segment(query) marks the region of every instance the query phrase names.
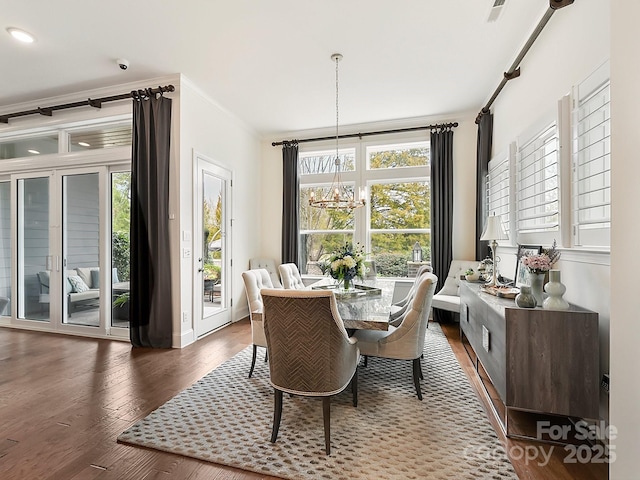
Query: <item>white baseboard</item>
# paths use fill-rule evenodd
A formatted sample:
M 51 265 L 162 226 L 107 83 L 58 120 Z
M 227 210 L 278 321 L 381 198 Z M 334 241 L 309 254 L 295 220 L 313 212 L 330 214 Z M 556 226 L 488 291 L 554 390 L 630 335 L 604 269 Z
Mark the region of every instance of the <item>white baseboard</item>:
M 195 333 L 193 329 L 189 329 L 181 334 L 173 334 L 172 347 L 175 348 L 183 348 L 195 342 Z

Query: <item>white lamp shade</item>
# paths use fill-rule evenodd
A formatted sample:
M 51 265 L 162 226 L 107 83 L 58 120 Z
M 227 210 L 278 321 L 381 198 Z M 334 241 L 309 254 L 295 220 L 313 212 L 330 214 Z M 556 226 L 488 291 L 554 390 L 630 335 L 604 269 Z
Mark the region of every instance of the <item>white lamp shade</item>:
M 499 240 L 504 240 L 509 239 L 502 225 L 501 216 L 492 215 L 488 217 L 486 225 L 481 237 L 480 236 L 480 240 L 484 241 Z

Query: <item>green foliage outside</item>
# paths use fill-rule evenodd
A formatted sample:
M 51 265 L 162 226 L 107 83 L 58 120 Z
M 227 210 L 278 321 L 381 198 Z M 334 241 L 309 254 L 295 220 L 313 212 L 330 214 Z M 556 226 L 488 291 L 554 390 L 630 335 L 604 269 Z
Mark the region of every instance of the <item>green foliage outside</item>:
M 411 254 L 385 253 L 381 253 L 372 257 L 376 263 L 376 267 L 377 275 L 383 277 L 408 277 L 408 271 L 407 262 L 411 260 Z
M 396 181 L 392 183 L 371 184 L 369 188 L 369 203 L 364 208 L 370 208 L 370 229 L 374 231 L 371 235 L 371 251 L 367 252 L 370 258 L 376 261 L 376 269 L 379 276 L 407 276 L 407 267 L 406 262 L 411 260 L 413 247 L 416 241 L 420 243 L 423 253 L 423 260 L 430 259 L 430 234 L 380 232 L 375 234 L 375 230 L 420 229 L 430 229 L 430 184 L 425 181 Z M 316 198 L 321 198 L 329 187 L 303 187 L 300 191 L 300 229 L 312 231 L 348 231 L 344 233 L 314 233 L 301 235 L 301 256 L 311 262 L 321 262 L 327 259 L 330 254 L 352 239 L 355 217 L 353 212 L 320 209 L 309 206 L 310 194 L 312 190 Z M 429 148 L 415 148 L 380 151 L 370 156 L 369 169 L 395 168 L 409 166 L 429 166 Z M 309 164 L 303 169 L 307 174 L 325 170 L 330 163 L 324 156 L 312 159 L 315 163 L 305 159 Z M 302 265 L 303 270 L 307 267 Z
M 131 209 L 131 172 L 120 172 L 112 174 L 112 265 L 117 269 L 119 281 L 124 282 L 130 280 L 130 231 Z
M 204 249 L 204 267 L 216 260 L 220 260 L 222 254 L 221 250 L 210 250 L 209 245 L 214 242 L 222 239 L 222 195 L 220 192 L 215 201 L 206 198 L 203 205 L 203 221 L 205 234 Z
M 131 172 L 120 172 L 112 174 L 112 232 L 125 232 L 128 234 L 130 230 L 131 196 Z
M 221 267 L 212 263 L 205 263 L 203 269 L 204 279 L 207 280 L 217 281 L 220 280 L 221 274 Z
M 130 281 L 130 236 L 128 231 L 124 232 L 120 231 L 121 232 L 113 232 L 112 237 L 112 265 L 117 269 L 118 279 L 121 282 Z

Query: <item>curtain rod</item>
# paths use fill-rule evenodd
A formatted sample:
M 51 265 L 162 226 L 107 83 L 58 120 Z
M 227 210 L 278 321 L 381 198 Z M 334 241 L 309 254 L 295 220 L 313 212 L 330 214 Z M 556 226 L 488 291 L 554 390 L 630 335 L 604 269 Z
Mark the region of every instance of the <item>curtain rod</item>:
M 10 118 L 20 117 L 35 114 L 39 114 L 47 116 L 52 116 L 53 111 L 79 107 L 82 106 L 91 106 L 95 108 L 101 108 L 103 102 L 104 103 L 132 98 L 147 97 L 160 93 L 169 92 L 173 92 L 176 88 L 172 85 L 160 86 L 157 88 L 149 88 L 136 90 L 123 94 L 93 99 L 89 98 L 87 100 L 47 107 L 39 107 L 35 109 L 19 112 L 7 114 L 0 114 L 0 123 L 7 124 Z
M 549 6 L 543 16 L 523 47 L 507 72 L 504 72 L 504 76 L 500 83 L 486 105 L 481 110 L 476 118 L 475 123 L 479 123 L 481 115 L 488 113 L 491 106 L 509 80 L 519 77 L 521 72 L 519 66 L 523 59 L 548 22 L 555 11 L 574 3 L 574 0 L 549 0 Z
M 369 132 L 350 134 L 339 135 L 338 138 L 352 138 L 356 137 L 361 138 L 367 136 L 414 131 L 429 129 L 429 130 L 441 128 L 454 128 L 458 126 L 457 121 L 452 123 L 448 123 L 428 125 L 427 126 L 413 127 L 380 131 Z M 285 140 L 277 142 L 272 142 L 272 146 L 287 145 L 336 139 L 335 135 L 331 136 L 303 139 Z

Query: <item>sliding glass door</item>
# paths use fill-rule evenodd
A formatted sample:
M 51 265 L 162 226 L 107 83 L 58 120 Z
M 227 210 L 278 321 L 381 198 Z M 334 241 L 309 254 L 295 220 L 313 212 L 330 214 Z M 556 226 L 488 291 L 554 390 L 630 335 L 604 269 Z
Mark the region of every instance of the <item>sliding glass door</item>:
M 51 179 L 50 175 L 37 174 L 21 177 L 16 180 L 17 192 L 17 277 L 17 318 L 44 323 L 50 323 L 51 307 L 52 271 L 59 270 L 59 258 L 51 254 L 56 249 L 51 243 L 52 234 L 55 229 L 52 222 L 51 201 Z
M 114 186 L 122 184 L 116 179 L 131 176 L 128 172 L 109 174 L 107 167 L 89 167 L 78 169 L 63 169 L 35 174 L 13 175 L 12 182 L 16 190 L 15 215 L 17 291 L 12 293 L 17 302 L 17 310 L 12 322 L 34 328 L 100 336 L 117 334 L 127 335 L 128 319 L 115 323 L 113 305 L 115 298 L 128 291 L 128 210 L 122 211 L 122 202 L 126 203 L 126 192 L 124 200 L 118 196 L 118 206 L 112 201 Z M 120 221 L 118 227 L 120 236 L 114 235 L 110 226 L 116 218 Z M 113 257 L 117 243 L 120 247 L 118 261 L 106 260 Z M 0 264 L 0 283 L 4 274 Z M 111 214 L 115 209 L 121 216 Z M 127 242 L 120 242 L 124 236 Z
M 100 246 L 99 242 L 101 233 L 100 214 L 100 174 L 96 172 L 90 173 L 62 173 L 62 223 L 62 267 L 57 273 L 61 274 L 62 288 L 61 297 L 63 305 L 63 324 L 100 327 L 100 310 L 105 297 L 101 293 L 101 283 L 103 273 L 100 268 Z
M 12 275 L 11 260 L 11 185 L 9 181 L 0 181 L 0 317 L 11 315 L 11 279 Z

